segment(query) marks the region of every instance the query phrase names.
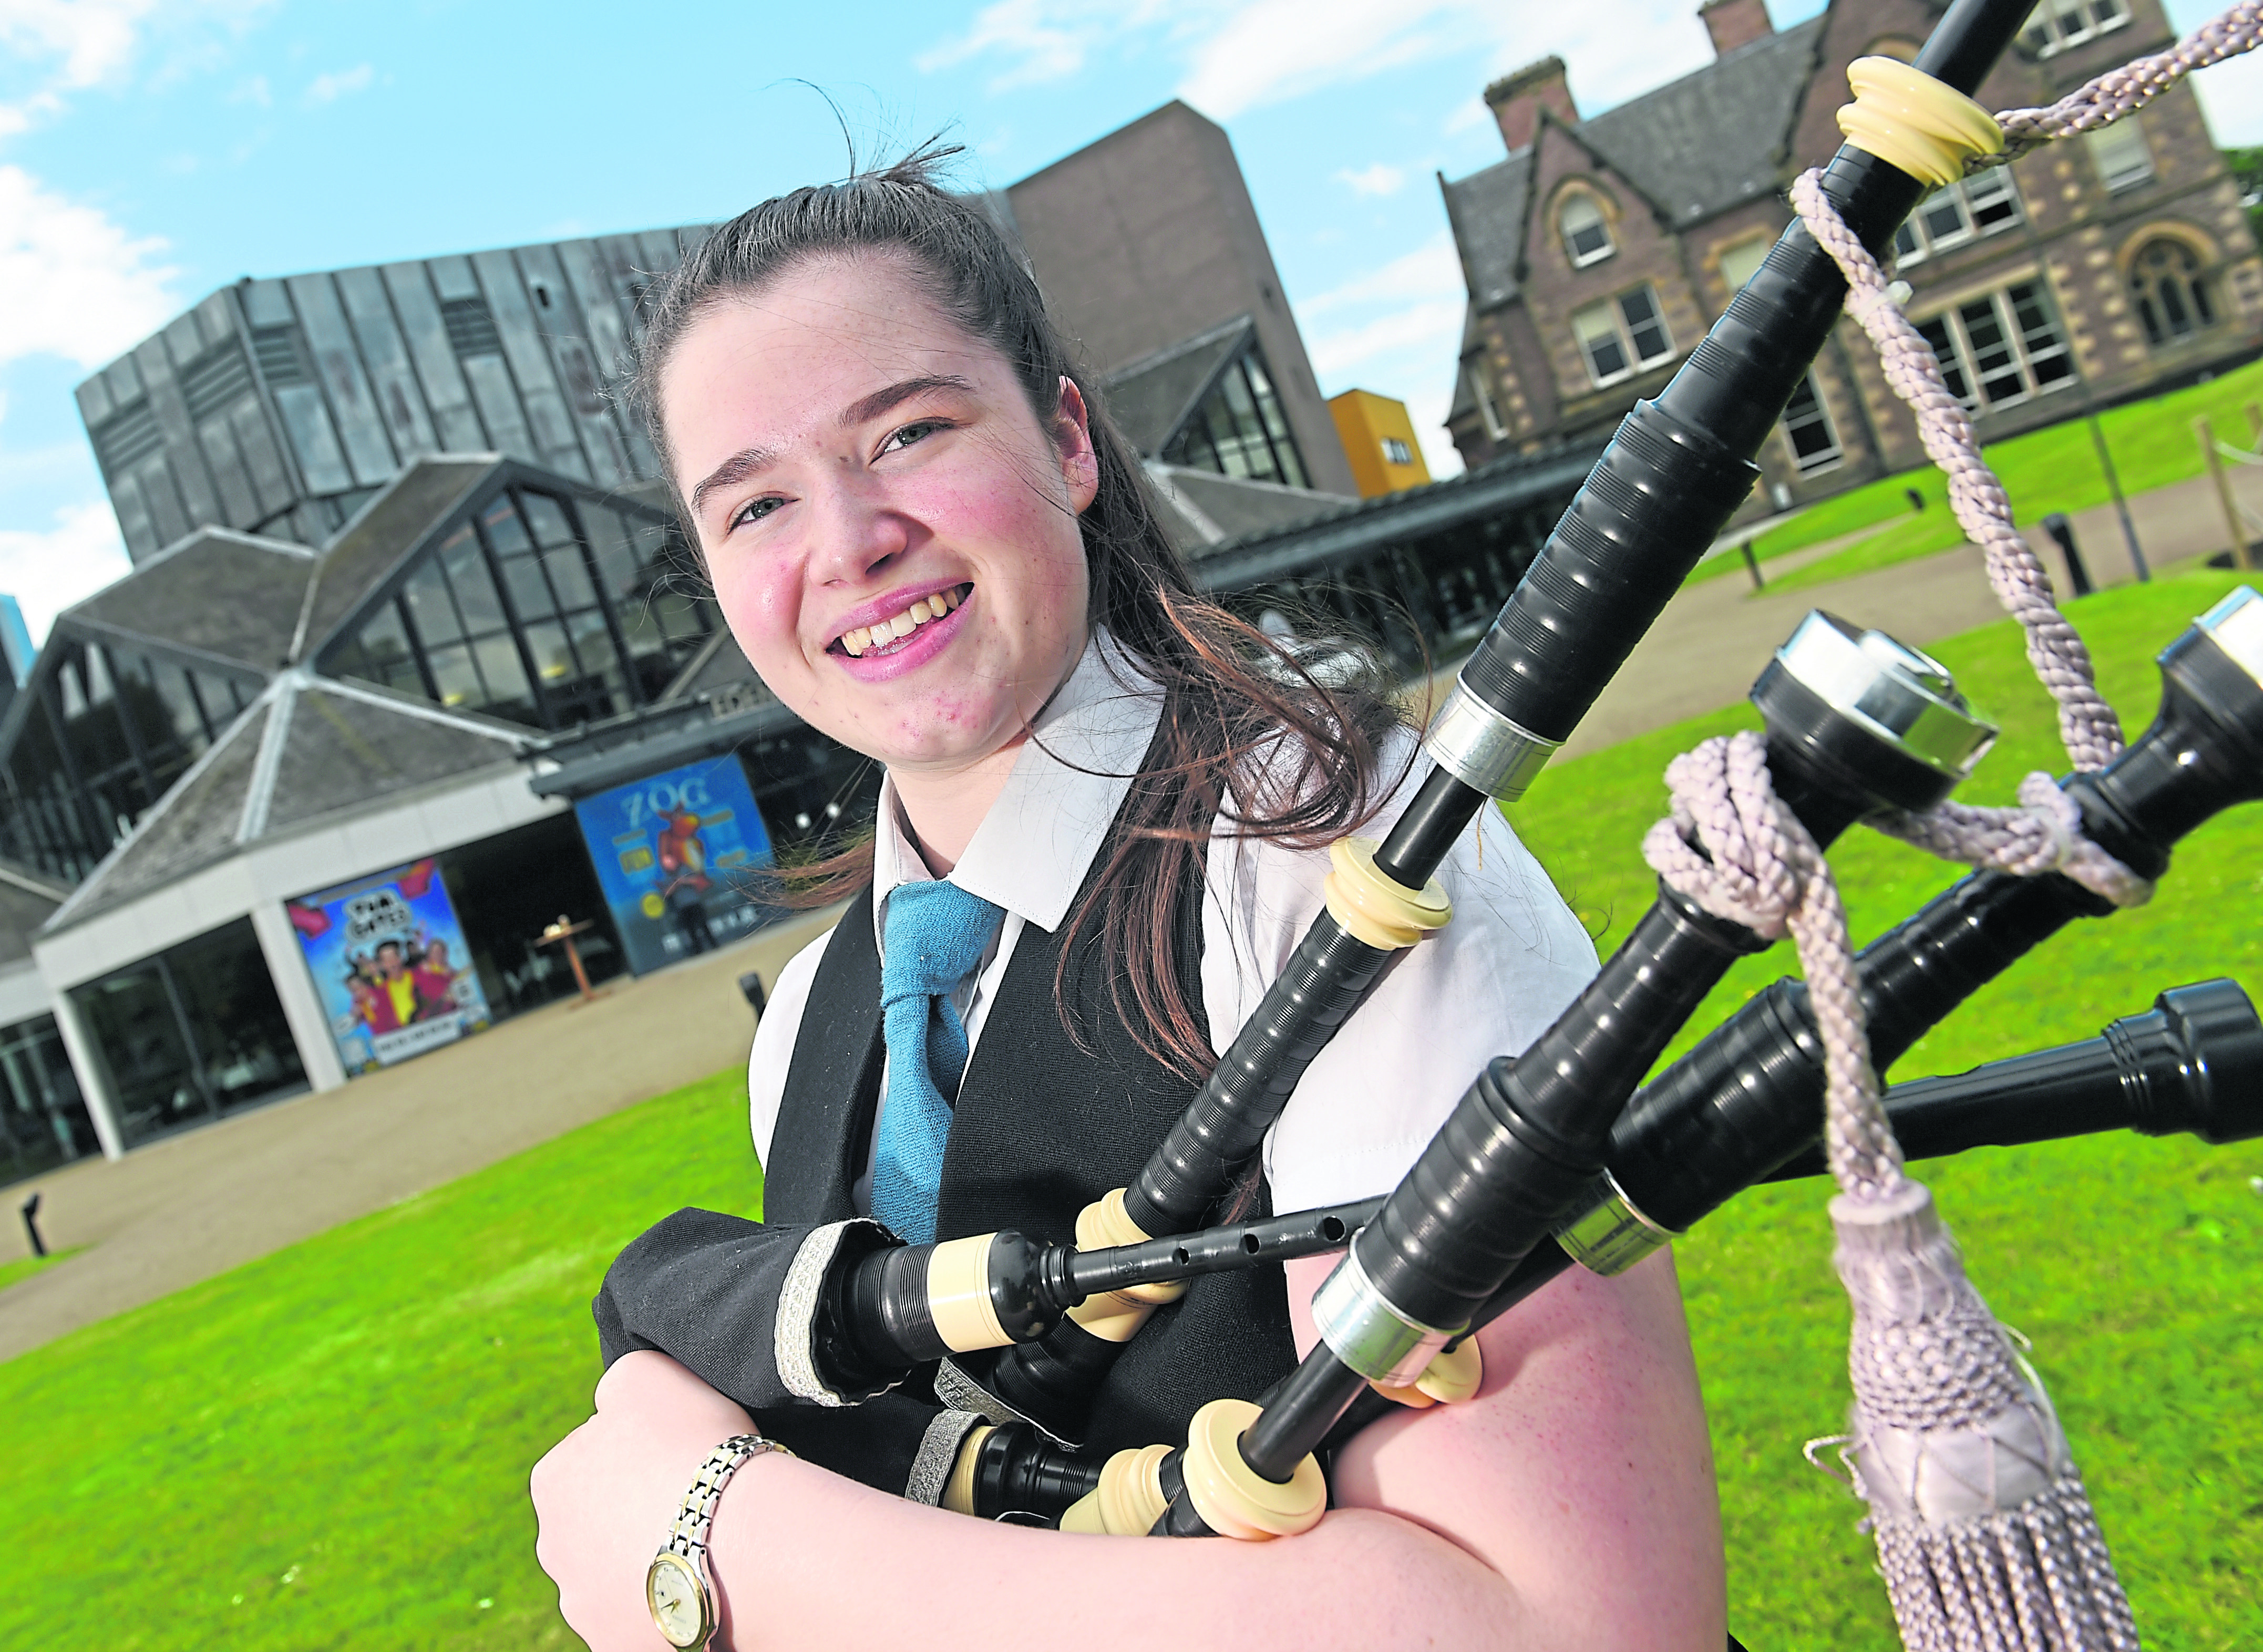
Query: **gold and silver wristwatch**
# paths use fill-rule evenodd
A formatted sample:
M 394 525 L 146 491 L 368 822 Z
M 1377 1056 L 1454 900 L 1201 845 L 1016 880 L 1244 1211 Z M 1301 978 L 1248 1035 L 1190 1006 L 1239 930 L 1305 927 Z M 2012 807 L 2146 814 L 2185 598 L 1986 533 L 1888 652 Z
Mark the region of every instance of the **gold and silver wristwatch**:
M 705 1647 L 718 1628 L 712 1589 L 707 1576 L 707 1540 L 720 1495 L 736 1470 L 751 1457 L 774 1452 L 792 1454 L 785 1446 L 752 1433 L 727 1438 L 707 1456 L 685 1496 L 666 1541 L 647 1569 L 645 1594 L 652 1617 L 662 1637 L 674 1648 Z

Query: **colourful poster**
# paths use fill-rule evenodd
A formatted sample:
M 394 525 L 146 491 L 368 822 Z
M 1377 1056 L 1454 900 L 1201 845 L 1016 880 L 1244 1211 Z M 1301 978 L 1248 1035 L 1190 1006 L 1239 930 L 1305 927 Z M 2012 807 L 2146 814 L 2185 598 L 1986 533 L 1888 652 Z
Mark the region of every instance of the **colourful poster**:
M 756 899 L 745 870 L 770 862 L 770 842 L 737 756 L 729 754 L 670 770 L 578 801 L 575 812 L 632 971 L 643 972 L 743 937 L 768 920 L 774 912 Z
M 437 862 L 428 859 L 286 902 L 286 907 L 349 1074 L 372 1072 L 486 1028 L 492 1018 Z

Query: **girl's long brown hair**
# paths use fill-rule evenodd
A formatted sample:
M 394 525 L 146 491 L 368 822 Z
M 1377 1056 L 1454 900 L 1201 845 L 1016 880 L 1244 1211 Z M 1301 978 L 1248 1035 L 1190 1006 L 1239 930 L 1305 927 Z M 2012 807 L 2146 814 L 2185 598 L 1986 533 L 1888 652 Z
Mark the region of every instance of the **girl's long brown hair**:
M 1120 813 L 1111 857 L 1067 918 L 1054 989 L 1066 1017 L 1066 971 L 1081 938 L 1096 927 L 1113 1006 L 1144 1051 L 1190 1079 L 1204 1078 L 1217 1061 L 1176 968 L 1177 913 L 1189 881 L 1202 882 L 1213 824 L 1222 814 L 1235 835 L 1312 848 L 1370 820 L 1399 777 L 1380 775 L 1382 742 L 1402 718 L 1364 646 L 1303 636 L 1292 648 L 1200 595 L 1160 523 L 1139 461 L 1074 364 L 1028 269 L 978 202 L 939 187 L 936 170 L 955 151 L 930 145 L 888 168 L 771 198 L 719 227 L 651 292 L 632 389 L 671 482 L 676 470 L 657 391 L 667 361 L 687 331 L 712 309 L 765 287 L 802 259 L 866 254 L 899 255 L 943 314 L 1012 364 L 1042 428 L 1052 428 L 1063 378 L 1076 383 L 1090 410 L 1099 491 L 1079 521 L 1088 570 L 1090 617 L 1165 696 L 1158 739 Z M 847 898 L 871 881 L 870 837 L 791 873 L 790 904 L 813 906 Z M 1328 659 L 1324 682 L 1304 660 Z

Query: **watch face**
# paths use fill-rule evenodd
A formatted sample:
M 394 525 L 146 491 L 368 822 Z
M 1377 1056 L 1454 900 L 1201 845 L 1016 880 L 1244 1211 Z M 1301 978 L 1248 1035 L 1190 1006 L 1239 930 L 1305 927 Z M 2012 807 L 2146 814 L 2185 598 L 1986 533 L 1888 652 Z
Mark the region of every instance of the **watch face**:
M 647 1579 L 647 1603 L 655 1623 L 664 1638 L 674 1647 L 690 1648 L 705 1639 L 711 1629 L 704 1584 L 689 1560 L 670 1551 L 663 1551 L 651 1562 Z

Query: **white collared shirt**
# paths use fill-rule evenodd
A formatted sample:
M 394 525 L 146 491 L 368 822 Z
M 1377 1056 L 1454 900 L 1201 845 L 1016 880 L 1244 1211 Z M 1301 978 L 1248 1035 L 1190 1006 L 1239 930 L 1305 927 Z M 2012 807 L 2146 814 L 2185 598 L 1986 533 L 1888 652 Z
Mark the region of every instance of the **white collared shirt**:
M 1285 1212 L 1368 1198 L 1392 1188 L 1490 1058 L 1521 1051 L 1550 1025 L 1597 969 L 1593 945 L 1536 862 L 1495 810 L 1484 809 L 1437 873 L 1455 906 L 1452 922 L 1399 964 L 1307 1070 L 1262 1147 L 1274 1209 Z M 951 873 L 952 881 L 1006 913 L 994 945 L 951 997 L 974 1048 L 1021 934 L 1030 923 L 1052 934 L 1066 919 L 1153 736 L 1162 697 L 1114 647 L 1097 638 L 1037 720 L 1002 790 Z M 1212 1047 L 1222 1052 L 1255 1008 L 1323 905 L 1328 853 L 1236 839 L 1222 820 L 1207 853 L 1201 982 Z M 749 1068 L 750 1120 L 757 1158 L 767 1158 L 799 1024 L 830 930 L 798 954 L 781 971 L 756 1032 Z M 929 876 L 906 834 L 892 783 L 882 783 L 875 847 L 873 922 L 883 946 L 886 897 L 898 884 Z M 1367 834 L 1381 837 L 1411 797 L 1424 767 L 1421 762 Z M 869 1211 L 870 1158 L 855 1197 Z

